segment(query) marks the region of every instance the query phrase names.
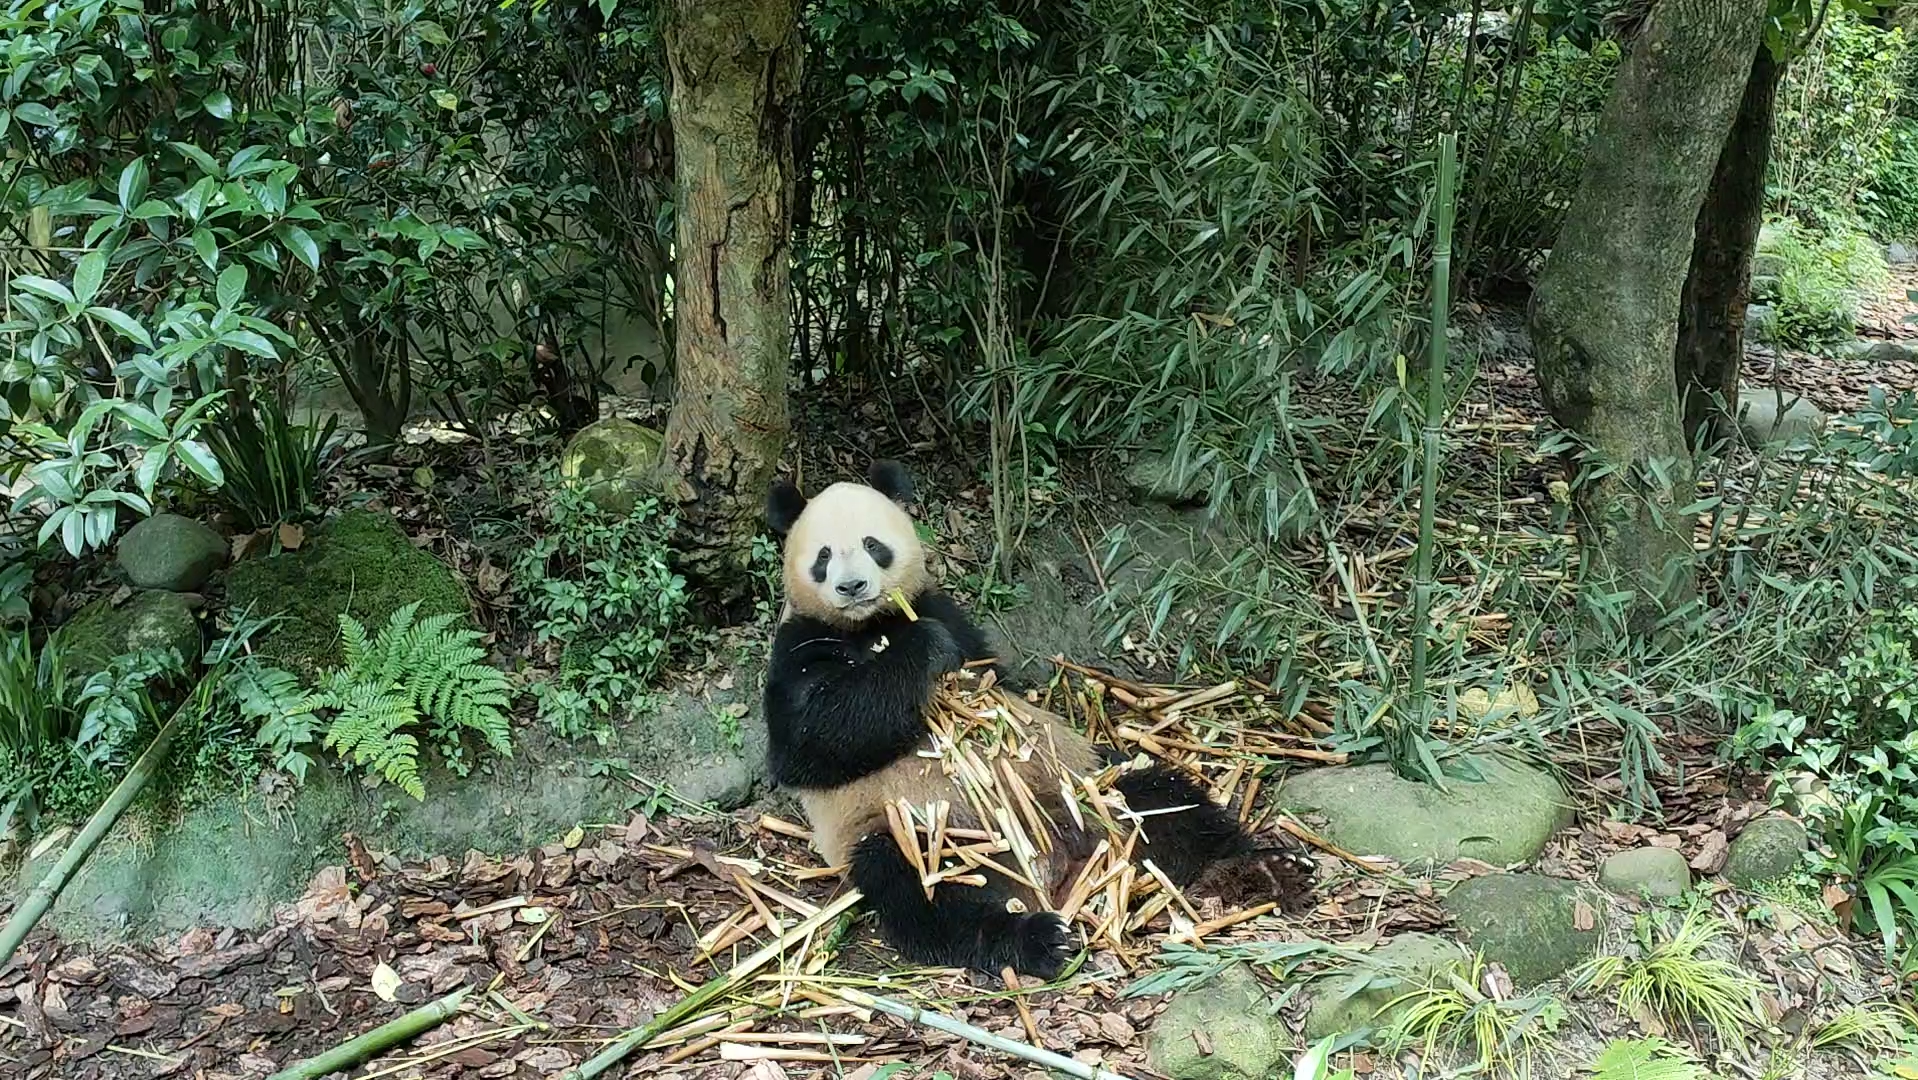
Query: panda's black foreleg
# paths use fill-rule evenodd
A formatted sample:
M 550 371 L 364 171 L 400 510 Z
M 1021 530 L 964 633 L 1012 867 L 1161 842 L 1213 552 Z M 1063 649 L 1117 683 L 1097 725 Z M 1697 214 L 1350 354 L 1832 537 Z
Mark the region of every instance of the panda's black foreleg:
M 1218 895 L 1231 903 L 1278 901 L 1286 910 L 1298 910 L 1309 900 L 1316 868 L 1312 859 L 1294 846 L 1260 842 L 1249 835 L 1226 809 L 1213 802 L 1197 783 L 1172 766 L 1160 763 L 1121 773 L 1115 784 L 1139 819 L 1143 843 L 1134 850 L 1135 858 L 1152 860 L 1175 884 Z
M 928 899 L 914 870 L 890 833 L 869 834 L 855 847 L 850 860 L 850 878 L 876 914 L 884 940 L 911 961 L 924 964 L 968 968 L 997 975 L 1009 966 L 1020 974 L 1047 980 L 1055 978 L 1071 954 L 1068 928 L 1062 919 L 1050 912 L 1012 913 L 1005 904 L 1012 894 L 1003 884 L 991 883 L 983 887 L 948 883 L 939 884 Z

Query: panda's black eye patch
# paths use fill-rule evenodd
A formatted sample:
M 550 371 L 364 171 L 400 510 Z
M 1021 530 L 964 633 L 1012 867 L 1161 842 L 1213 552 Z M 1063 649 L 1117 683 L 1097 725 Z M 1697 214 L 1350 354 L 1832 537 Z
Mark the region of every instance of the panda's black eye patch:
M 889 569 L 893 561 L 894 554 L 891 548 L 874 537 L 866 537 L 863 543 L 867 552 L 881 569 Z
M 832 554 L 830 546 L 824 546 L 819 551 L 810 568 L 810 576 L 815 583 L 825 583 Z

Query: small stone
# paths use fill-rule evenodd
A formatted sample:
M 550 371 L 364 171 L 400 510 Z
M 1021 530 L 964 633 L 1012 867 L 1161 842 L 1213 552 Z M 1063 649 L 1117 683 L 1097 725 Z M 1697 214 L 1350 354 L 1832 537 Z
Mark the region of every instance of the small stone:
M 570 439 L 561 458 L 561 475 L 567 482 L 582 487 L 592 501 L 602 509 L 615 514 L 629 514 L 641 499 L 656 489 L 656 474 L 664 437 L 658 431 L 615 416 L 586 426 Z
M 1408 932 L 1373 950 L 1348 977 L 1337 975 L 1318 980 L 1313 986 L 1313 1000 L 1304 1021 L 1304 1032 L 1310 1041 L 1369 1029 L 1382 1030 L 1396 1024 L 1411 1003 L 1393 1004 L 1407 992 L 1447 970 L 1462 966 L 1467 956 L 1456 943 L 1431 935 Z M 1360 990 L 1347 994 L 1354 981 L 1370 975 L 1370 980 Z
M 1769 388 L 1747 388 L 1740 391 L 1738 413 L 1739 427 L 1748 443 L 1755 446 L 1768 444 L 1781 445 L 1802 437 L 1808 438 L 1822 431 L 1827 421 L 1825 414 L 1808 400 L 1791 393 L 1780 394 Z
M 1146 1038 L 1150 1068 L 1174 1080 L 1259 1080 L 1275 1074 L 1286 1059 L 1290 1041 L 1282 1022 L 1273 1014 L 1263 988 L 1244 964 L 1228 968 L 1213 980 L 1180 992 L 1154 1023 Z
M 116 551 L 118 565 L 136 588 L 186 592 L 199 589 L 226 560 L 229 546 L 216 532 L 201 523 L 178 515 L 162 513 L 147 518 L 131 527 L 119 540 Z
M 1798 868 L 1808 845 L 1808 839 L 1804 826 L 1790 818 L 1775 813 L 1753 821 L 1732 841 L 1722 876 L 1736 886 L 1749 889 L 1778 879 Z
M 1356 854 L 1390 857 L 1406 864 L 1445 864 L 1464 856 L 1500 866 L 1527 862 L 1536 857 L 1553 834 L 1570 822 L 1571 805 L 1555 778 L 1537 768 L 1491 756 L 1472 758 L 1482 778 L 1473 780 L 1447 776 L 1447 789 L 1400 778 L 1385 764 L 1314 769 L 1289 777 L 1276 797 L 1281 808 L 1323 818 L 1323 837 Z
M 1604 860 L 1599 870 L 1599 881 L 1606 889 L 1624 896 L 1647 896 L 1654 899 L 1669 899 L 1684 895 L 1691 886 L 1690 869 L 1683 855 L 1678 851 L 1664 847 L 1642 847 L 1615 853 Z
M 1488 874 L 1459 883 L 1442 902 L 1466 941 L 1489 961 L 1502 965 L 1518 987 L 1528 987 L 1558 977 L 1593 954 L 1601 942 L 1596 919 L 1580 919 L 1579 906 L 1582 900 L 1590 910 L 1604 903 L 1600 896 L 1583 897 L 1577 883 L 1537 874 Z

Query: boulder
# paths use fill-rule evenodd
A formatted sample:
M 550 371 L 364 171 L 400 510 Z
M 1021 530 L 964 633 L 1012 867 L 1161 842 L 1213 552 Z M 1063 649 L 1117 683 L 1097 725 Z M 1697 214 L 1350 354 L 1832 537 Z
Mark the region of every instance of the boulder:
M 1447 789 L 1400 778 L 1385 764 L 1314 769 L 1288 777 L 1276 797 L 1281 808 L 1322 819 L 1324 838 L 1355 853 L 1389 857 L 1410 865 L 1444 864 L 1463 856 L 1503 866 L 1534 859 L 1552 835 L 1571 821 L 1571 805 L 1556 779 L 1547 772 L 1491 755 L 1472 759 L 1482 777 L 1478 781 L 1447 777 Z
M 160 513 L 147 518 L 131 527 L 120 539 L 116 548 L 117 563 L 136 588 L 188 592 L 200 589 L 225 562 L 228 554 L 228 543 L 217 533 L 200 522 L 174 514 Z
M 159 590 L 140 591 L 117 608 L 105 599 L 94 602 L 75 614 L 62 629 L 69 670 L 82 679 L 106 668 L 115 657 L 136 652 L 174 650 L 190 668 L 198 664 L 203 652 L 202 630 L 190 601 L 180 594 Z
M 453 572 L 432 555 L 415 547 L 390 514 L 357 509 L 343 514 L 310 531 L 299 549 L 237 563 L 226 575 L 228 610 L 280 618 L 255 639 L 256 651 L 271 661 L 310 678 L 340 663 L 340 614 L 349 614 L 373 631 L 396 610 L 419 600 L 418 618 L 446 612 L 470 614 L 470 600 Z
M 561 476 L 568 483 L 582 488 L 596 505 L 611 513 L 626 515 L 646 495 L 657 491 L 656 473 L 663 443 L 662 433 L 615 416 L 586 426 L 570 439 L 561 458 Z
M 1800 437 L 1811 437 L 1824 429 L 1827 418 L 1819 408 L 1804 398 L 1788 392 L 1781 396 L 1771 388 L 1743 388 L 1739 394 L 1738 424 L 1748 444 L 1754 446 L 1787 444 Z
M 1614 893 L 1625 896 L 1645 896 L 1654 899 L 1671 899 L 1684 895 L 1691 887 L 1690 867 L 1682 854 L 1676 849 L 1647 846 L 1614 853 L 1602 862 L 1599 872 L 1600 884 Z
M 1747 306 L 1745 318 L 1744 331 L 1746 342 L 1772 343 L 1776 340 L 1777 318 L 1776 310 L 1771 304 L 1755 303 Z
M 1600 944 L 1599 915 L 1605 901 L 1596 894 L 1587 895 L 1575 882 L 1534 874 L 1489 874 L 1462 881 L 1442 901 L 1467 943 L 1489 961 L 1502 965 L 1518 987 L 1529 987 L 1560 976 L 1595 953 Z M 1578 905 L 1582 899 L 1591 911 L 1591 929 L 1579 930 Z
M 1918 246 L 1902 241 L 1892 241 L 1887 246 L 1887 262 L 1893 266 L 1907 266 L 1918 265 Z
M 1774 881 L 1797 869 L 1808 846 L 1808 835 L 1799 822 L 1779 814 L 1771 814 L 1753 821 L 1732 841 L 1722 875 L 1735 886 L 1748 889 Z
M 1189 506 L 1207 502 L 1219 468 L 1213 464 L 1198 465 L 1183 475 L 1175 469 L 1171 455 L 1153 451 L 1145 451 L 1136 456 L 1126 475 L 1126 483 L 1138 500 L 1177 506 Z M 1276 489 L 1276 505 L 1286 516 L 1286 524 L 1279 537 L 1282 542 L 1291 543 L 1317 531 L 1317 507 L 1311 500 L 1302 498 L 1299 482 L 1291 469 L 1275 469 L 1258 479 L 1249 478 L 1234 482 L 1238 492 L 1251 491 L 1253 486 L 1270 482 Z
M 1346 977 L 1342 974 L 1326 976 L 1313 984 L 1312 1000 L 1304 1022 L 1304 1033 L 1309 1040 L 1388 1028 L 1399 1022 L 1410 1002 L 1394 1006 L 1394 1000 L 1448 969 L 1461 969 L 1467 957 L 1458 944 L 1430 935 L 1408 932 L 1375 949 Z
M 1918 358 L 1918 350 L 1911 345 L 1896 341 L 1860 338 L 1851 341 L 1841 353 L 1847 358 L 1875 366 L 1911 363 Z
M 1174 1080 L 1258 1080 L 1278 1074 L 1287 1057 L 1291 1041 L 1282 1021 L 1275 1015 L 1263 988 L 1245 964 L 1238 964 L 1228 968 L 1214 979 L 1178 993 L 1153 1024 L 1145 1039 L 1151 1069 Z

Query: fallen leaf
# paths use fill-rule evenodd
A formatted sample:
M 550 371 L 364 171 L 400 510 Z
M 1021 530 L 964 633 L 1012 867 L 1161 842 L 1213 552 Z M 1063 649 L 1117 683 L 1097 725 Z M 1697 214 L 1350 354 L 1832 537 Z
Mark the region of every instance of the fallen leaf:
M 563 846 L 568 849 L 577 848 L 584 839 L 584 829 L 580 826 L 576 825 L 567 832 L 562 841 Z
M 299 549 L 304 541 L 304 528 L 294 523 L 283 523 L 278 526 L 277 535 L 281 548 L 286 551 L 294 551 Z
M 374 993 L 382 1000 L 390 1003 L 397 1000 L 397 992 L 402 983 L 400 976 L 386 962 L 380 962 L 375 967 L 371 976 L 371 986 Z
M 1590 905 L 1582 899 L 1576 899 L 1574 906 L 1574 925 L 1576 930 L 1580 932 L 1588 932 L 1594 929 L 1596 924 L 1596 913 Z
M 1705 834 L 1701 842 L 1697 853 L 1690 862 L 1691 869 L 1706 874 L 1717 873 L 1723 866 L 1728 856 L 1729 847 L 1727 837 L 1723 831 L 1715 829 Z

